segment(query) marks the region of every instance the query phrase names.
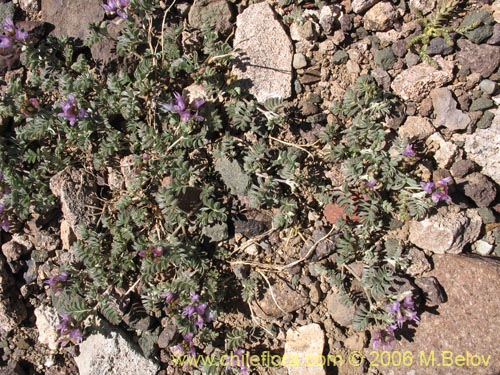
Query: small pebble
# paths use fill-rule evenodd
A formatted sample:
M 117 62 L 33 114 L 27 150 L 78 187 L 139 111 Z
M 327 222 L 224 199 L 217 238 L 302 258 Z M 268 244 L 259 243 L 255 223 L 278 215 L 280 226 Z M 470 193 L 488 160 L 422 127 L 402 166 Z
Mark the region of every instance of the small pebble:
M 483 80 L 482 80 L 479 85 L 480 89 L 485 93 L 489 95 L 493 95 L 497 90 L 498 88 L 498 84 L 495 82 L 491 80 L 487 79 Z

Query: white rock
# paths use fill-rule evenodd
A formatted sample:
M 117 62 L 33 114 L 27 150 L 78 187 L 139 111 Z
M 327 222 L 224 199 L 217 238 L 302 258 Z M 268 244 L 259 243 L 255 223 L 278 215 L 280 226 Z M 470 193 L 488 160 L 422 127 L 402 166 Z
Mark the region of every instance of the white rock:
M 429 218 L 419 221 L 414 221 L 410 222 L 410 230 L 409 241 L 420 248 L 438 254 L 456 254 L 461 253 L 464 247 L 468 244 L 476 240 L 479 235 L 483 221 L 475 209 L 470 209 L 465 212 L 460 212 L 458 208 L 454 207 L 450 207 L 450 209 L 444 213 L 439 213 Z
M 352 8 L 354 12 L 358 14 L 363 12 L 367 10 L 377 3 L 377 2 L 381 0 L 353 0 L 352 3 Z
M 493 11 L 493 17 L 495 21 L 495 22 L 500 23 L 500 0 L 496 0 L 492 3 L 491 7 Z
M 391 87 L 395 93 L 403 99 L 418 102 L 420 101 L 428 95 L 432 89 L 440 87 L 449 82 L 453 79 L 453 62 L 447 61 L 440 57 L 436 57 L 435 60 L 441 68 L 439 69 L 427 63 L 423 63 L 416 65 L 404 70 L 399 74 L 395 78 L 391 85 Z
M 60 321 L 57 312 L 54 308 L 48 306 L 42 305 L 33 310 L 36 318 L 36 326 L 39 334 L 38 341 L 48 346 L 52 350 L 57 350 L 59 342 L 59 335 L 55 327 Z
M 445 141 L 441 135 L 436 132 L 427 138 L 426 145 L 431 152 L 434 152 L 434 157 L 439 167 L 445 169 L 449 167 L 459 153 L 459 147 L 453 143 Z
M 232 71 L 239 79 L 248 81 L 249 85 L 243 85 L 256 97 L 259 102 L 264 102 L 267 98 L 278 97 L 285 99 L 291 96 L 292 90 L 292 70 L 293 48 L 291 41 L 272 9 L 267 2 L 261 2 L 250 6 L 238 15 L 234 43 L 234 49 L 240 54 Z
M 490 254 L 493 249 L 493 245 L 483 240 L 478 240 L 480 241 L 476 241 L 473 245 L 475 252 L 483 256 L 486 256 Z
M 396 8 L 389 2 L 380 2 L 375 5 L 370 9 L 366 13 L 363 18 L 364 24 L 365 29 L 373 31 L 385 31 L 389 29 L 392 25 L 392 23 L 397 16 L 396 12 Z
M 410 0 L 409 3 L 410 7 L 412 10 L 416 10 L 420 12 L 425 15 L 431 12 L 434 8 L 436 4 L 436 0 Z
M 474 134 L 468 135 L 465 139 L 465 143 L 464 148 L 467 153 L 467 157 L 475 162 L 483 168 L 482 173 L 489 176 L 498 184 L 500 184 L 500 112 L 497 108 L 495 112 L 495 116 L 490 127 L 486 129 L 477 129 Z
M 283 359 L 283 366 L 287 368 L 289 375 L 326 375 L 325 370 L 322 364 L 322 359 L 324 347 L 324 333 L 318 324 L 315 323 L 297 328 L 290 328 L 286 334 L 285 351 Z
M 129 344 L 121 334 L 112 331 L 105 336 L 100 333 L 92 334 L 79 345 L 80 355 L 75 358 L 79 371 L 80 375 L 109 375 L 113 374 L 128 375 L 155 375 L 159 369 L 159 366 L 151 360 L 145 358 Z

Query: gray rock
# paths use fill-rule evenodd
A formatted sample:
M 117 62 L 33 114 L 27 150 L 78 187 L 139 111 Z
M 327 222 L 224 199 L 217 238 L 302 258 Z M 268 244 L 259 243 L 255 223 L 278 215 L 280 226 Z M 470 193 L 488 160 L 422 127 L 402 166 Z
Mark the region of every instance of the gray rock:
M 340 325 L 346 327 L 351 326 L 354 318 L 355 310 L 355 306 L 346 306 L 342 301 L 343 299 L 340 294 L 335 291 L 331 291 L 327 296 L 325 300 L 325 303 L 329 314 L 334 321 Z
M 492 210 L 486 207 L 482 207 L 484 208 L 480 208 L 477 210 L 479 215 L 480 215 L 484 224 L 491 224 L 495 223 L 496 219 L 495 215 Z
M 500 44 L 500 24 L 498 23 L 496 23 L 493 27 L 493 33 L 486 43 L 490 45 L 496 45 Z
M 479 129 L 485 129 L 490 127 L 492 123 L 495 116 L 492 112 L 488 111 L 486 111 L 481 118 L 476 124 L 476 127 Z
M 344 64 L 349 60 L 349 55 L 343 50 L 339 50 L 335 52 L 332 58 L 332 63 L 337 65 Z
M 434 126 L 438 128 L 443 126 L 453 131 L 462 130 L 466 129 L 470 125 L 471 121 L 468 115 L 457 109 L 457 103 L 454 99 L 450 90 L 446 88 L 438 88 L 431 91 L 430 96 L 432 100 L 435 115 Z
M 424 277 L 415 279 L 415 283 L 423 293 L 425 300 L 425 306 L 436 306 L 446 302 L 446 296 L 444 291 L 438 281 L 435 277 Z
M 89 23 L 99 23 L 103 18 L 105 14 L 101 0 L 88 0 L 83 2 L 79 0 L 42 0 L 41 5 L 42 10 L 41 15 L 41 19 L 56 26 L 52 34 L 57 37 L 69 36 L 78 39 L 84 40 L 89 36 L 90 30 Z
M 495 112 L 495 117 L 490 127 L 486 129 L 477 129 L 473 134 L 465 136 L 465 141 L 464 148 L 467 153 L 469 159 L 473 160 L 483 168 L 482 173 L 490 177 L 498 184 L 500 184 L 500 114 L 497 109 Z
M 416 65 L 420 62 L 421 59 L 419 55 L 414 53 L 410 51 L 409 50 L 405 56 L 405 62 L 408 67 L 412 67 Z
M 451 54 L 453 51 L 453 45 L 449 45 L 444 39 L 444 38 L 439 37 L 431 40 L 428 47 L 427 52 L 429 56 L 439 55 L 444 56 Z
M 301 40 L 314 41 L 315 41 L 318 35 L 318 31 L 316 28 L 316 24 L 309 20 L 308 20 L 298 26 L 298 32 Z
M 395 77 L 391 86 L 394 92 L 403 99 L 418 102 L 420 101 L 429 94 L 431 90 L 440 87 L 449 82 L 453 79 L 453 63 L 444 60 L 440 57 L 436 57 L 435 59 L 441 67 L 440 69 L 434 67 L 426 63 L 422 63 L 411 67 L 403 71 Z
M 434 158 L 438 166 L 443 169 L 447 169 L 460 152 L 458 146 L 452 142 L 448 142 L 444 140 L 440 133 L 436 132 L 431 135 L 427 139 L 425 144 L 430 151 L 434 153 Z
M 132 344 L 128 342 L 122 334 L 116 331 L 109 331 L 104 335 L 101 333 L 95 333 L 86 338 L 79 346 L 80 354 L 75 359 L 80 375 L 100 375 L 109 374 L 132 375 L 140 374 L 149 375 L 155 375 L 159 369 L 159 365 L 149 359 L 144 358 Z
M 410 142 L 418 141 L 424 140 L 433 134 L 435 130 L 431 123 L 427 118 L 415 116 L 408 116 L 405 122 L 399 129 L 399 135 L 405 138 Z
M 12 19 L 14 18 L 15 8 L 15 4 L 12 2 L 8 2 L 4 3 L 0 3 L 0 23 L 2 24 L 4 23 L 6 18 L 10 18 Z
M 408 252 L 407 258 L 409 262 L 409 266 L 406 271 L 409 275 L 413 276 L 417 276 L 429 271 L 433 268 L 432 267 L 424 252 L 415 247 L 411 247 Z
M 21 257 L 27 254 L 28 250 L 23 244 L 19 243 L 14 240 L 10 240 L 12 241 L 7 242 L 2 245 L 1 249 L 12 272 L 15 273 L 19 272 L 23 266 L 23 263 L 18 261 L 22 258 Z
M 406 55 L 407 51 L 407 49 L 405 40 L 401 39 L 399 39 L 393 43 L 391 47 L 393 54 L 399 57 L 403 57 Z
M 409 352 L 412 358 L 419 358 L 420 353 L 426 353 L 426 359 L 433 351 L 436 355 L 436 364 L 442 353 L 463 353 L 464 357 L 466 352 L 482 355 L 491 359 L 488 366 L 478 366 L 471 370 L 471 366 L 462 366 L 458 363 L 452 363 L 448 366 L 436 367 L 429 371 L 423 370 L 418 360 L 405 367 L 391 364 L 383 369 L 385 374 L 400 375 L 418 374 L 451 375 L 491 375 L 500 373 L 500 362 L 492 360 L 500 357 L 500 348 L 498 344 L 498 333 L 500 329 L 500 322 L 497 315 L 500 308 L 498 293 L 500 289 L 500 278 L 498 277 L 499 261 L 476 256 L 457 256 L 449 255 L 433 256 L 434 270 L 428 275 L 438 280 L 447 297 L 447 302 L 439 305 L 437 312 L 426 312 L 422 313 L 416 330 L 410 341 L 403 339 L 397 342 L 393 350 Z M 460 329 L 456 326 L 460 321 Z
M 391 28 L 393 23 L 397 16 L 396 8 L 389 2 L 381 2 L 376 4 L 366 12 L 363 18 L 364 24 L 365 29 L 371 31 L 386 31 Z
M 285 316 L 289 313 L 293 312 L 306 305 L 309 299 L 291 288 L 288 284 L 281 280 L 272 285 L 272 289 L 267 289 L 264 293 L 262 298 L 252 303 L 252 305 L 256 315 L 264 319 L 272 317 L 277 318 Z
M 485 93 L 489 95 L 494 95 L 498 88 L 498 83 L 488 79 L 484 79 L 486 80 L 482 80 L 479 85 L 480 89 Z
M 409 4 L 410 8 L 411 9 L 415 11 L 415 10 L 425 15 L 429 13 L 434 9 L 436 4 L 436 0 L 410 0 Z
M 234 49 L 240 52 L 240 56 L 236 61 L 233 71 L 240 79 L 248 82 L 247 87 L 260 103 L 271 97 L 280 97 L 284 99 L 288 98 L 291 94 L 293 48 L 291 41 L 271 8 L 266 2 L 251 5 L 237 16 L 237 27 L 234 42 Z
M 307 61 L 304 55 L 300 53 L 296 53 L 293 57 L 293 68 L 295 69 L 299 69 L 303 68 L 307 66 Z
M 463 187 L 465 195 L 470 198 L 475 202 L 478 207 L 488 207 L 495 199 L 497 194 L 497 190 L 495 184 L 487 178 L 487 177 L 480 173 L 474 173 L 467 176 Z
M 485 25 L 474 29 L 474 30 L 469 31 L 465 34 L 467 38 L 471 41 L 476 44 L 479 44 L 488 40 L 493 34 L 494 29 L 493 25 Z
M 190 25 L 196 28 L 202 28 L 202 26 L 206 24 L 212 26 L 221 34 L 227 34 L 231 31 L 232 27 L 233 14 L 231 6 L 226 0 L 199 0 L 194 2 L 189 11 L 188 17 L 188 21 Z
M 353 11 L 358 14 L 364 12 L 369 9 L 378 2 L 381 0 L 353 0 L 351 4 Z
M 387 47 L 381 50 L 376 50 L 374 53 L 374 60 L 377 65 L 386 71 L 390 69 L 392 69 L 393 65 L 396 63 L 397 59 L 392 50 L 391 47 Z
M 493 26 L 494 20 L 490 13 L 486 11 L 481 11 L 477 12 L 470 13 L 466 15 L 460 25 L 461 29 L 469 26 L 478 25 L 472 29 L 466 32 L 465 35 L 469 40 L 476 44 L 479 44 L 487 40 L 493 33 Z
M 334 23 L 341 13 L 341 10 L 339 6 L 324 5 L 320 11 L 319 18 L 319 22 L 325 34 L 330 35 L 334 30 Z
M 290 328 L 286 333 L 286 337 L 284 358 L 294 359 L 283 365 L 288 369 L 288 375 L 325 375 L 326 373 L 321 361 L 321 357 L 323 353 L 325 342 L 325 335 L 320 325 L 313 323 L 305 326 Z
M 96 211 L 100 204 L 95 193 L 96 186 L 92 176 L 83 170 L 72 167 L 67 168 L 53 176 L 50 180 L 50 188 L 53 194 L 60 199 L 64 217 L 71 227 L 77 238 L 80 238 L 81 233 L 78 227 L 81 224 L 89 226 L 93 225 L 97 219 Z
M 471 104 L 469 108 L 469 111 L 482 111 L 493 107 L 495 103 L 491 99 L 480 97 L 482 98 L 475 99 Z
M 228 226 L 225 222 L 220 224 L 215 224 L 211 226 L 204 226 L 202 232 L 203 234 L 209 238 L 213 242 L 220 242 L 225 240 L 228 239 Z
M 248 175 L 244 173 L 237 160 L 230 161 L 228 158 L 224 157 L 216 160 L 215 165 L 215 169 L 221 176 L 222 180 L 226 186 L 230 189 L 233 194 L 238 195 L 242 195 L 246 194 L 251 182 Z
M 441 212 L 429 218 L 419 221 L 414 221 L 410 222 L 410 226 L 409 241 L 422 249 L 438 254 L 457 254 L 463 251 L 464 247 L 477 239 L 481 229 L 482 221 L 476 210 L 471 209 L 464 212 L 460 212 L 456 208 L 451 208 L 444 213 Z
M 465 177 L 467 175 L 477 170 L 477 166 L 473 161 L 466 159 L 462 160 L 458 160 L 452 165 L 450 170 L 451 174 L 454 178 L 461 179 Z
M 118 56 L 116 52 L 116 41 L 120 33 L 125 27 L 125 23 L 116 24 L 110 21 L 107 26 L 107 30 L 111 38 L 104 38 L 100 41 L 91 46 L 91 53 L 94 60 L 99 63 L 99 67 L 102 72 L 111 62 L 116 60 Z
M 460 50 L 456 55 L 456 59 L 462 67 L 469 68 L 472 72 L 479 73 L 482 77 L 487 78 L 497 69 L 500 64 L 500 47 L 485 44 L 477 45 L 465 39 L 459 39 L 457 43 Z

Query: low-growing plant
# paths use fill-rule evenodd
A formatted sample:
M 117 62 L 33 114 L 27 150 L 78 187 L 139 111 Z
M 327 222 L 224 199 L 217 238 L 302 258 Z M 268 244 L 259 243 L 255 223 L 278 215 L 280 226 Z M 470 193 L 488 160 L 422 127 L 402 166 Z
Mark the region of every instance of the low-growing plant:
M 341 294 L 345 303 L 356 305 L 355 327 L 359 329 L 391 322 L 387 304 L 398 298 L 391 288 L 393 278 L 404 271 L 403 249 L 384 248 L 384 237 L 392 221 L 423 217 L 432 203 L 430 196 L 447 195 L 447 180 L 421 186 L 412 175 L 412 167 L 418 159 L 412 146 L 403 140 L 389 141 L 384 121 L 393 112 L 392 102 L 368 76 L 361 77 L 332 110 L 339 121 L 326 127 L 320 140 L 309 146 L 280 138 L 283 133 L 293 134 L 282 100 L 275 98 L 260 104 L 241 89 L 231 73 L 233 54 L 231 46 L 213 30 L 204 26 L 198 46 L 183 44 L 182 27 L 174 23 L 161 1 L 151 0 L 110 1 L 104 5 L 109 17 L 119 16 L 125 27 L 114 41 L 107 32 L 110 19 L 94 26 L 86 47 L 105 40 L 116 42 L 116 64 L 102 67 L 88 57 L 88 49 L 75 49 L 68 40 L 49 37 L 37 44 L 24 46 L 24 65 L 30 74 L 11 78 L 0 106 L 0 115 L 8 121 L 0 147 L 4 197 L 0 213 L 19 225 L 34 216 L 50 213 L 59 204 L 49 188 L 52 177 L 64 170 L 95 177 L 95 220 L 72 226 L 78 238 L 71 248 L 71 259 L 47 280 L 54 304 L 61 315 L 59 330 L 63 344 L 81 342 L 89 317 L 100 316 L 113 324 L 134 323 L 134 316 L 147 314 L 153 323 L 140 334 L 147 338 L 164 318 L 177 327 L 169 349 L 173 356 L 196 353 L 197 349 L 216 342 L 227 343 L 220 351 L 234 350 L 242 353 L 247 332 L 226 327 L 214 330 L 214 322 L 225 309 L 226 281 L 234 277 L 228 264 L 236 258 L 244 264 L 246 258 L 228 245 L 232 223 L 244 210 L 264 210 L 272 216 L 272 231 L 293 227 L 308 230 L 313 226 L 307 214 L 335 202 L 345 213 L 326 237 L 335 240 L 335 260 L 321 270 Z M 241 280 L 242 301 L 251 303 L 263 283 L 255 271 Z M 342 186 L 333 186 L 324 171 L 342 165 L 345 180 Z M 228 371 L 246 371 L 235 364 L 228 367 Z M 362 264 L 361 275 L 353 267 Z M 295 263 L 310 260 L 306 256 Z
M 411 37 L 407 43 L 407 48 L 411 48 L 415 45 L 420 45 L 419 55 L 420 55 L 423 61 L 436 66 L 436 62 L 430 58 L 427 52 L 428 47 L 432 39 L 439 37 L 443 38 L 448 45 L 453 46 L 453 41 L 450 35 L 451 31 L 461 34 L 465 33 L 476 28 L 480 24 L 476 23 L 472 23 L 464 27 L 460 27 L 453 29 L 444 25 L 445 23 L 463 2 L 463 0 L 444 0 L 438 2 L 435 12 L 425 18 L 420 14 L 418 14 L 420 23 L 423 29 L 421 34 Z

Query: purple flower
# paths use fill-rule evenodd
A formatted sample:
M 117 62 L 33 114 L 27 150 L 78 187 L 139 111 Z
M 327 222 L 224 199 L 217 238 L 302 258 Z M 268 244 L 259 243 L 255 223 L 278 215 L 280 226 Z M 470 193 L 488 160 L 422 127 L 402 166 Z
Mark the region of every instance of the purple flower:
M 432 197 L 433 202 L 438 203 L 439 201 L 443 201 L 450 202 L 451 198 L 448 194 L 448 183 L 452 181 L 451 177 L 446 177 L 439 180 L 435 183 L 431 182 L 421 182 L 420 184 L 422 188 L 426 193 L 431 194 L 431 199 Z
M 380 349 L 384 350 L 388 350 L 392 349 L 393 345 L 394 345 L 395 341 L 394 331 L 390 327 L 386 327 L 386 328 L 379 331 L 374 332 L 372 339 L 373 339 L 372 345 L 374 350 L 378 350 Z
M 67 326 L 71 319 L 71 318 L 70 314 L 63 312 L 59 313 L 59 314 L 62 319 L 61 318 L 61 323 L 56 326 L 57 331 L 58 330 L 60 335 L 64 335 L 65 334 L 67 330 Z
M 161 293 L 161 297 L 165 298 L 165 304 L 169 304 L 174 298 L 175 296 L 173 292 L 169 291 L 165 291 Z
M 16 28 L 15 33 L 15 39 L 20 42 L 25 41 L 28 36 L 28 32 L 22 31 L 20 29 Z
M 3 231 L 8 232 L 9 232 L 10 226 L 10 222 L 7 220 L 5 219 L 0 222 L 0 227 Z
M 200 297 L 198 293 L 194 292 L 190 292 L 191 301 L 194 303 L 198 302 Z
M 200 329 L 202 329 L 204 324 L 204 319 L 202 317 L 198 317 L 194 323 L 194 325 L 198 327 Z
M 12 46 L 14 42 L 13 38 L 20 42 L 24 41 L 28 36 L 27 32 L 23 31 L 16 27 L 11 17 L 5 19 L 5 23 L 3 24 L 3 28 L 5 35 L 1 36 L 2 40 L 0 44 L 0 48 L 6 48 Z M 6 42 L 6 38 L 10 40 Z
M 2 25 L 3 29 L 6 34 L 13 35 L 15 32 L 15 25 L 11 17 L 7 17 L 5 20 L 4 24 Z
M 153 255 L 158 257 L 163 255 L 163 248 L 160 246 L 156 247 L 154 247 L 151 251 Z
M 175 112 L 179 114 L 183 123 L 193 119 L 200 122 L 205 119 L 199 115 L 199 109 L 205 102 L 202 98 L 198 98 L 193 100 L 189 105 L 186 102 L 186 97 L 182 95 L 177 92 L 174 92 L 174 103 L 167 104 L 163 104 L 162 107 L 166 110 L 171 112 Z
M 4 205 L 0 203 L 0 214 L 3 214 L 5 209 Z
M 406 157 L 415 157 L 416 155 L 415 151 L 413 149 L 413 144 L 408 144 L 404 149 L 402 152 L 402 155 Z
M 195 312 L 195 307 L 190 305 L 189 305 L 185 307 L 182 314 L 183 315 L 190 318 L 191 317 L 192 317 Z
M 451 197 L 445 192 L 437 190 L 432 193 L 431 198 L 433 202 L 437 203 L 440 201 L 450 202 L 451 201 Z
M 203 316 L 205 313 L 207 306 L 207 304 L 205 303 L 200 303 L 202 304 L 198 304 L 195 308 L 196 312 L 201 316 Z
M 83 340 L 83 335 L 81 330 L 79 329 L 73 329 L 69 331 L 69 337 L 72 343 L 76 345 L 80 344 Z
M 403 302 L 403 306 L 408 309 L 414 309 L 414 304 L 413 299 L 411 294 L 410 294 L 406 296 Z
M 420 185 L 425 192 L 429 194 L 431 194 L 433 189 L 435 185 L 433 182 L 421 182 Z
M 62 274 L 58 274 L 51 277 L 47 280 L 45 282 L 53 291 L 55 296 L 61 295 L 64 285 L 68 278 L 68 274 L 65 272 L 60 273 Z
M 397 301 L 395 301 L 387 306 L 387 311 L 391 314 L 396 314 L 400 313 L 400 303 Z
M 210 310 L 209 310 L 205 318 L 205 321 L 208 323 L 216 320 L 216 315 L 214 311 Z
M 183 335 L 183 339 L 188 343 L 192 343 L 194 337 L 194 333 L 192 332 L 188 332 L 190 333 L 187 333 Z
M 65 102 L 60 103 L 62 108 L 63 112 L 58 114 L 59 117 L 65 118 L 69 121 L 71 126 L 74 126 L 78 119 L 88 118 L 88 113 L 83 109 L 78 107 L 78 104 L 74 95 L 70 94 L 69 93 L 68 98 Z
M 14 43 L 11 37 L 7 35 L 0 35 L 0 48 L 3 49 L 12 47 Z
M 102 5 L 105 11 L 111 14 L 116 14 L 123 19 L 127 19 L 128 17 L 127 13 L 125 12 L 125 8 L 130 4 L 130 0 L 108 0 L 107 3 Z
M 146 255 L 146 251 L 147 250 L 143 249 L 139 251 L 138 254 L 141 258 L 144 258 Z

